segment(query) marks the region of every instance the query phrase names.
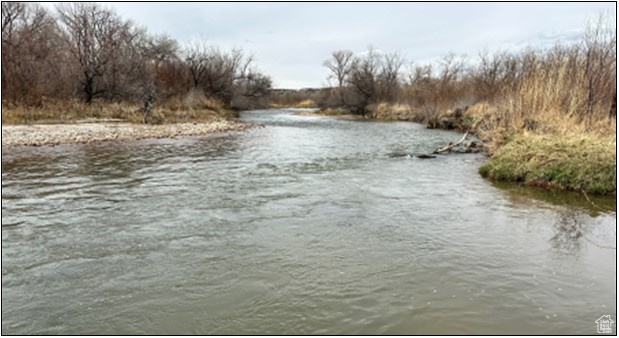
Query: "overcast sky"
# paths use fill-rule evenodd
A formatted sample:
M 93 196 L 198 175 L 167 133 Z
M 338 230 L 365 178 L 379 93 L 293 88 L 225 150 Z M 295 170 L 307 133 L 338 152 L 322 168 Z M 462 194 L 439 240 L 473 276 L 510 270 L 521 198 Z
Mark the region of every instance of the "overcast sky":
M 363 52 L 370 44 L 382 51 L 399 51 L 410 61 L 425 63 L 435 61 L 451 51 L 474 58 L 480 50 L 514 50 L 527 46 L 542 47 L 554 44 L 558 40 L 566 42 L 578 39 L 588 21 L 604 11 L 616 12 L 616 3 L 378 3 L 120 3 L 107 4 L 117 9 L 120 14 L 147 28 L 151 33 L 165 33 L 181 42 L 201 38 L 225 48 L 242 47 L 246 53 L 254 55 L 259 69 L 272 77 L 276 88 L 319 87 L 325 85 L 328 72 L 321 64 L 336 49 L 349 49 L 357 53 Z

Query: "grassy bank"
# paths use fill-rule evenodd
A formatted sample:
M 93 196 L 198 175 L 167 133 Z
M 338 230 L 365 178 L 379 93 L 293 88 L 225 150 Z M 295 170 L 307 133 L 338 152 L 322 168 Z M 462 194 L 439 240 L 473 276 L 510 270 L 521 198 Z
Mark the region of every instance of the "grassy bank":
M 616 138 L 603 138 L 584 134 L 564 135 L 560 138 L 555 135 L 542 135 L 534 133 L 524 132 L 515 136 L 503 146 L 499 147 L 485 165 L 479 169 L 482 176 L 499 181 L 515 181 L 530 185 L 548 187 L 568 190 L 583 191 L 596 194 L 616 194 Z
M 155 102 L 149 112 L 145 115 L 143 106 L 136 102 L 128 102 L 94 101 L 89 104 L 75 100 L 43 100 L 39 105 L 9 105 L 3 102 L 2 111 L 2 146 L 29 146 L 52 145 L 70 143 L 87 143 L 114 140 L 132 140 L 148 138 L 166 138 L 182 136 L 195 136 L 218 132 L 235 131 L 243 130 L 252 126 L 235 120 L 239 112 L 226 108 L 221 102 L 198 93 L 191 93 L 180 98 L 171 98 L 163 102 Z
M 511 114 L 508 106 L 481 102 L 470 107 L 430 113 L 404 104 L 381 104 L 370 106 L 368 117 L 378 120 L 412 121 L 426 124 L 428 128 L 451 129 L 470 132 L 476 135 L 486 143 L 489 159 L 480 169 L 480 174 L 489 179 L 501 182 L 518 182 L 528 185 L 562 190 L 579 191 L 601 195 L 616 194 L 616 121 L 613 117 L 589 122 L 552 111 L 537 114 L 527 113 Z M 341 109 L 324 109 L 316 113 L 327 115 L 345 115 L 351 113 Z
M 155 102 L 149 114 L 144 114 L 143 105 L 137 102 L 122 101 L 124 102 L 97 101 L 87 104 L 78 100 L 59 100 L 47 99 L 36 105 L 2 104 L 2 123 L 8 125 L 31 124 L 61 124 L 74 123 L 86 120 L 114 120 L 139 124 L 196 123 L 203 123 L 223 119 L 233 118 L 239 116 L 236 111 L 227 108 L 218 100 L 205 97 L 199 94 L 190 94 L 182 97 L 169 99 L 162 102 Z

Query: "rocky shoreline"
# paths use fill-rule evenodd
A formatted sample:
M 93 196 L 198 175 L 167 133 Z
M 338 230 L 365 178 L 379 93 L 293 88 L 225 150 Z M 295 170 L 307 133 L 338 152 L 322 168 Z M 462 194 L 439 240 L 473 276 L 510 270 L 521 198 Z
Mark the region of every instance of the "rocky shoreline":
M 213 122 L 203 123 L 186 123 L 155 125 L 147 125 L 127 123 L 91 123 L 69 124 L 2 125 L 2 147 L 17 146 L 33 146 L 52 145 L 72 143 L 89 143 L 113 140 L 134 140 L 150 138 L 169 138 L 185 136 L 196 136 L 214 133 L 232 131 L 240 131 L 257 126 L 234 121 L 226 120 L 218 120 Z

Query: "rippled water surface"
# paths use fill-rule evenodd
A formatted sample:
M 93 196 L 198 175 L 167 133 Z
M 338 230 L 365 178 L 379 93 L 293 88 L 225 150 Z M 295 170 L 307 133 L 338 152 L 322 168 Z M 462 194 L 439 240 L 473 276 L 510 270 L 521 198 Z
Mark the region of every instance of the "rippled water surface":
M 435 333 L 500 334 L 513 333 L 566 334 L 596 334 L 595 320 L 608 313 L 616 321 L 616 199 L 591 198 L 591 203 L 579 194 L 561 194 L 508 185 L 494 185 L 477 174 L 484 155 L 450 155 L 424 160 L 399 155 L 407 153 L 423 153 L 461 137 L 458 133 L 427 129 L 414 123 L 348 121 L 324 117 L 294 115 L 292 110 L 244 112 L 242 119 L 266 125 L 246 132 L 177 139 L 4 149 L 2 160 L 2 334 L 412 334 Z

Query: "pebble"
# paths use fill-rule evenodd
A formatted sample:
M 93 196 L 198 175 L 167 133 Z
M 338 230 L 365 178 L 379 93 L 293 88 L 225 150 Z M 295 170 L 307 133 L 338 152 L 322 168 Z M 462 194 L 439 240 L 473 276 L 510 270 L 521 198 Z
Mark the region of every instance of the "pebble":
M 149 125 L 125 123 L 90 123 L 68 124 L 10 125 L 2 125 L 2 146 L 24 145 L 29 146 L 52 145 L 64 143 L 89 143 L 110 140 L 133 140 L 149 138 L 168 138 L 176 136 L 197 136 L 211 133 L 231 131 L 241 131 L 255 126 L 234 121 L 224 120 L 218 120 L 208 123 L 186 123 L 155 125 Z

